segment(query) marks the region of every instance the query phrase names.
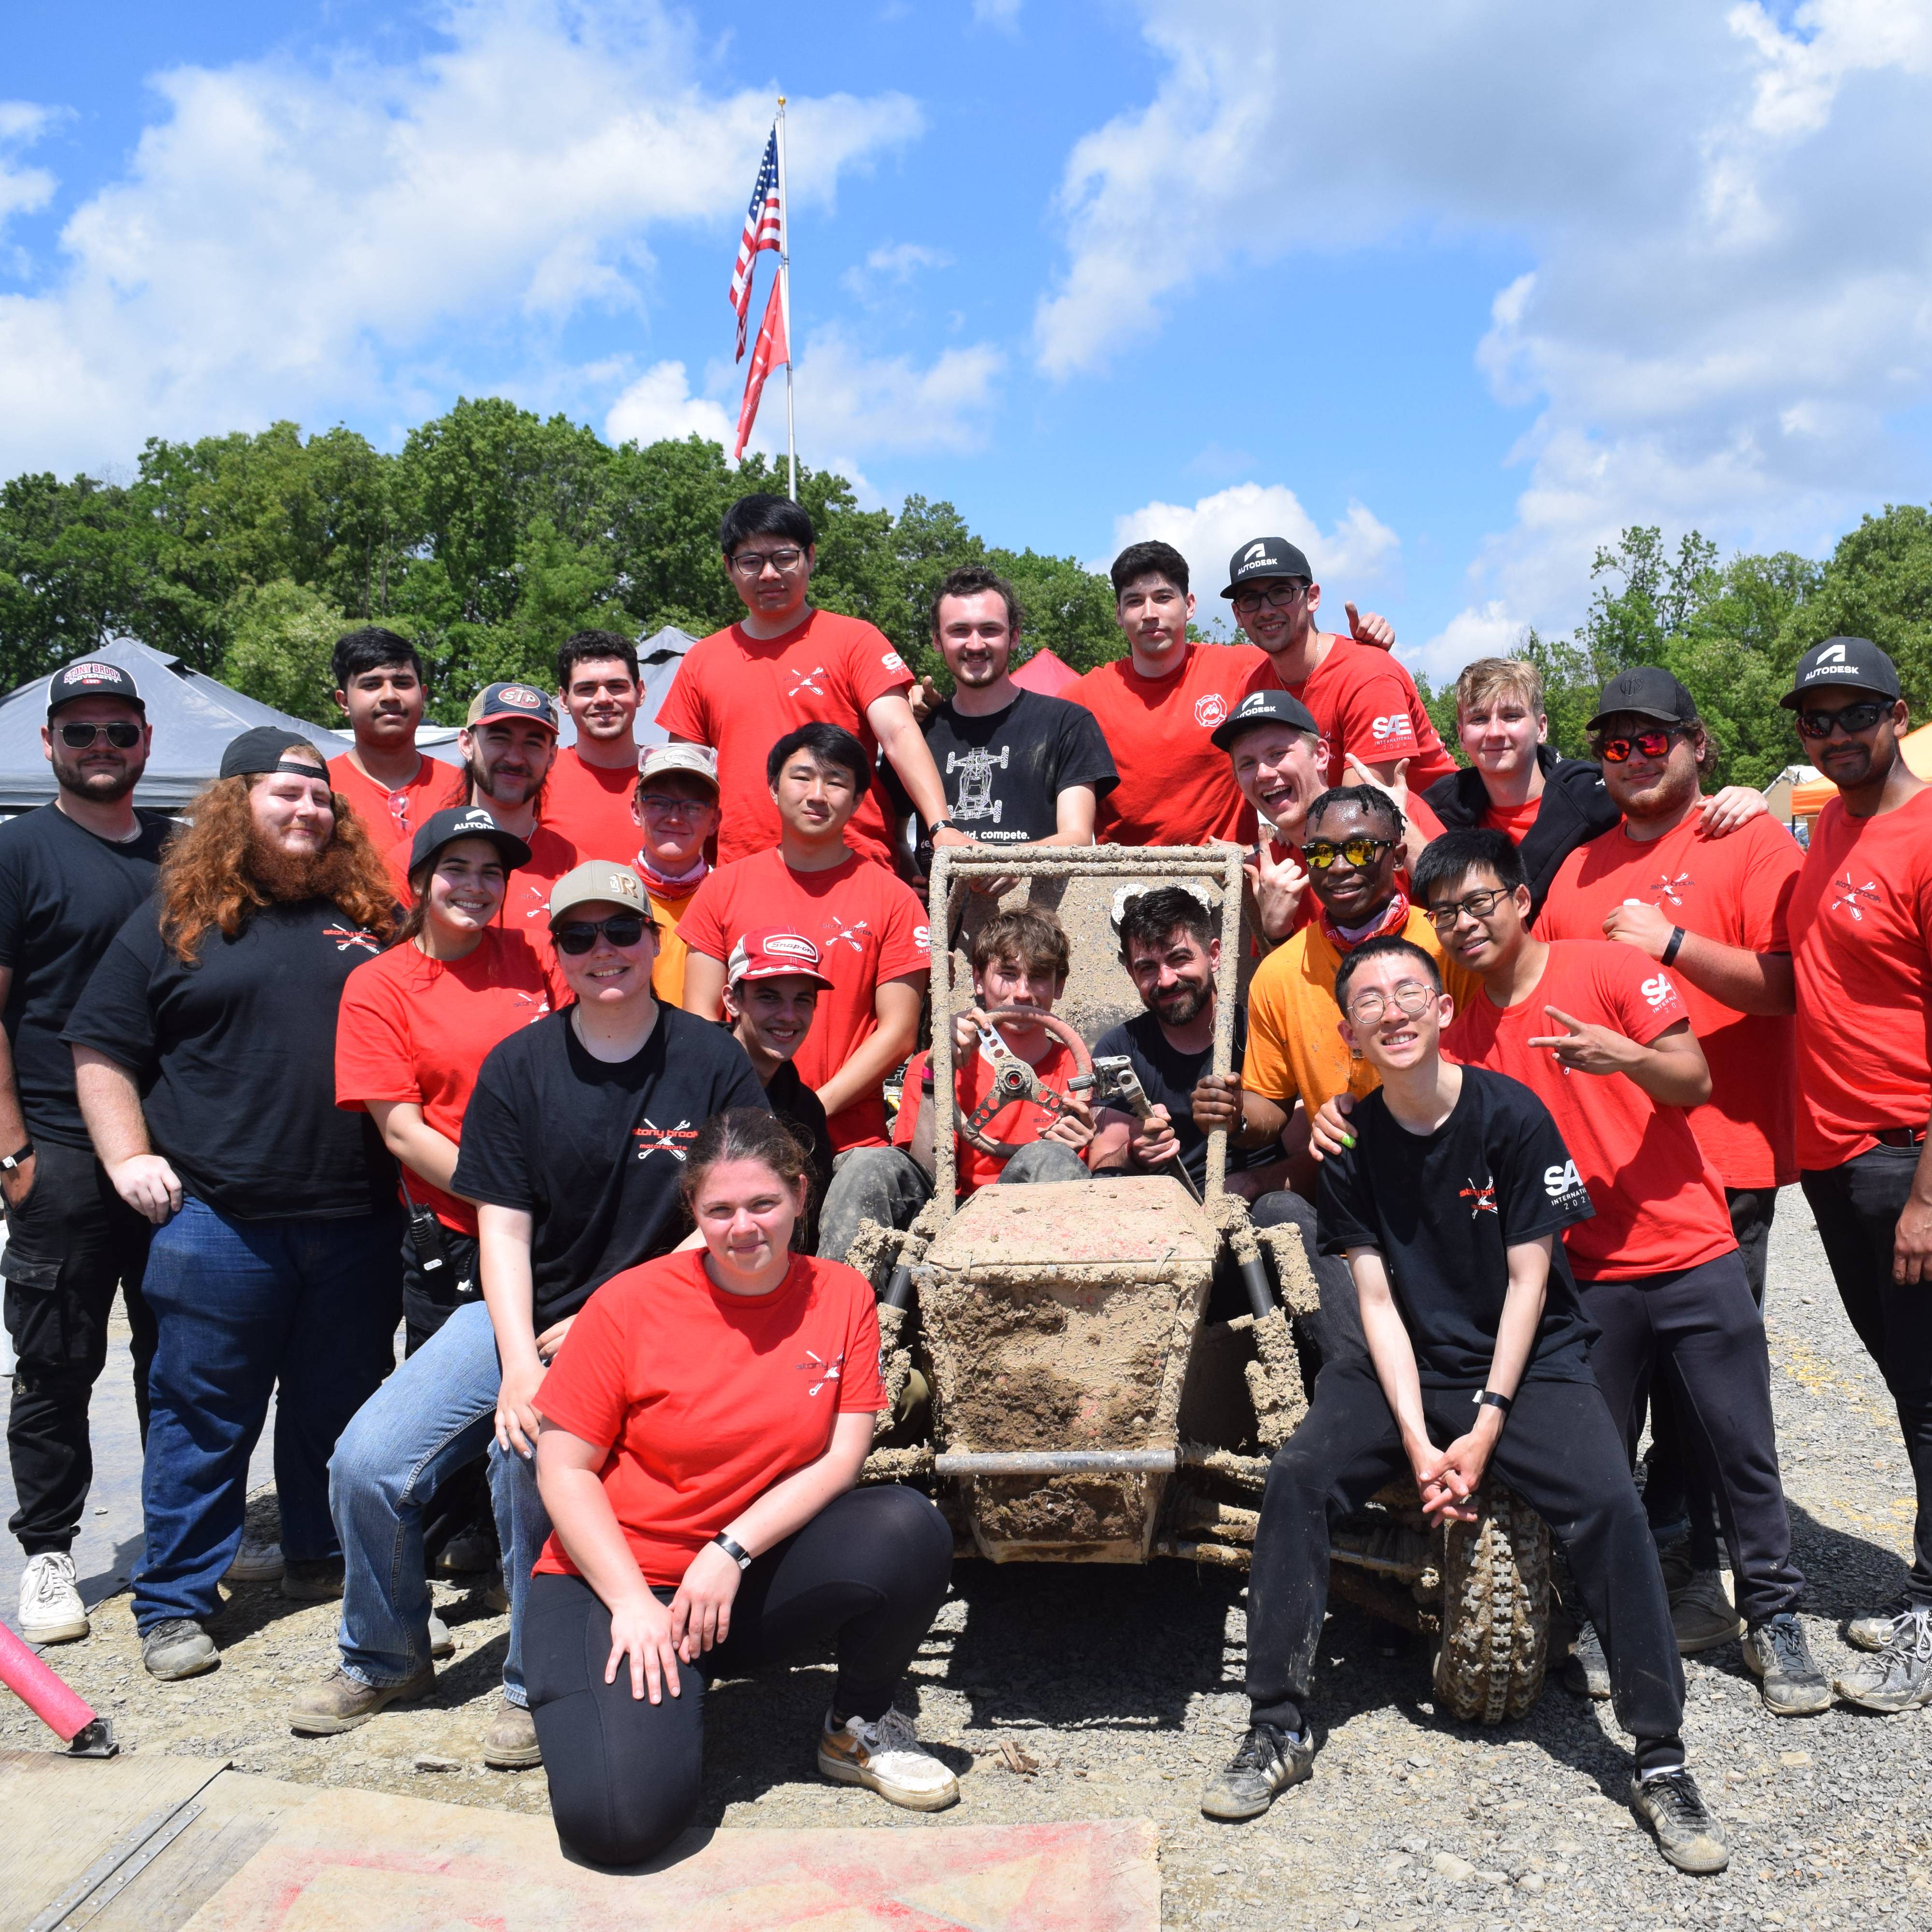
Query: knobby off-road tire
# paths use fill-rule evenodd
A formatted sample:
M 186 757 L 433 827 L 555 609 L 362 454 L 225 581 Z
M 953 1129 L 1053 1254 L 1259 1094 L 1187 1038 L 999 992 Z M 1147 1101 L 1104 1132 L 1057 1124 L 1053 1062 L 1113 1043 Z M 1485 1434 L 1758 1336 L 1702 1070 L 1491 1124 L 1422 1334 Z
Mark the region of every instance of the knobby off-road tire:
M 1522 1500 L 1501 1484 L 1491 1484 L 1480 1492 L 1480 1516 L 1475 1522 L 1449 1526 L 1443 1569 L 1442 1637 L 1433 1675 L 1438 1700 L 1445 1710 L 1459 1720 L 1494 1724 L 1523 1715 L 1540 1694 L 1546 1662 L 1549 1628 L 1550 1544 L 1546 1526 Z

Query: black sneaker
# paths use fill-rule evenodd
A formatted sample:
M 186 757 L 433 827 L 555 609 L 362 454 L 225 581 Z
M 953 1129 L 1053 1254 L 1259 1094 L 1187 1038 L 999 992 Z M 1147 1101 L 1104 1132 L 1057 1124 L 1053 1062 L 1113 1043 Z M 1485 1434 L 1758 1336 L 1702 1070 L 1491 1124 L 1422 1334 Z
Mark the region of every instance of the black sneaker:
M 1633 1780 L 1628 1801 L 1636 1816 L 1650 1828 L 1665 1858 L 1678 1869 L 1692 1874 L 1711 1874 L 1724 1870 L 1729 1863 L 1729 1851 L 1716 1835 L 1716 1826 L 1688 1768 L 1680 1768 Z
M 342 1558 L 308 1559 L 285 1559 L 279 1588 L 283 1597 L 297 1600 L 327 1600 L 342 1598 L 344 1588 L 344 1567 Z
M 1890 1640 L 1876 1654 L 1860 1660 L 1834 1681 L 1838 1694 L 1852 1703 L 1874 1712 L 1892 1713 L 1932 1704 L 1932 1606 L 1914 1608 L 1895 1623 Z
M 1845 1642 L 1859 1650 L 1873 1652 L 1882 1651 L 1891 1642 L 1898 1625 L 1918 1607 L 1907 1591 L 1902 1588 L 1883 1605 L 1850 1618 L 1844 1630 Z
M 1742 1646 L 1744 1665 L 1760 1678 L 1763 1703 L 1774 1715 L 1787 1716 L 1818 1714 L 1829 1708 L 1831 1688 L 1811 1658 L 1803 1630 L 1795 1613 L 1786 1611 L 1767 1619 L 1749 1630 Z
M 1579 1625 L 1571 1655 L 1565 1661 L 1562 1676 L 1564 1687 L 1574 1695 L 1599 1700 L 1610 1697 L 1612 1688 L 1607 1660 L 1600 1638 L 1592 1623 L 1586 1622 Z
M 1314 1747 L 1310 1732 L 1292 1732 L 1266 1724 L 1253 1726 L 1226 1767 L 1209 1780 L 1201 1799 L 1201 1810 L 1208 1817 L 1228 1821 L 1245 1820 L 1264 1814 L 1279 1794 L 1311 1776 Z

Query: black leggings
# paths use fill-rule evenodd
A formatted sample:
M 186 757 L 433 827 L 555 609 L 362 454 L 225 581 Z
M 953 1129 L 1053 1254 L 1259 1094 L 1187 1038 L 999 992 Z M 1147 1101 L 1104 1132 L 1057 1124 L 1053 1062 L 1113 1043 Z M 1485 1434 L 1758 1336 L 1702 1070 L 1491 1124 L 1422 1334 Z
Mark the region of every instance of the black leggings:
M 952 1533 L 933 1504 L 908 1488 L 884 1485 L 845 1492 L 796 1533 L 752 1562 L 732 1606 L 730 1636 L 694 1669 L 680 1665 L 681 1694 L 655 1704 L 632 1697 L 628 1664 L 621 1664 L 616 1684 L 603 1682 L 611 1643 L 609 1611 L 581 1578 L 540 1574 L 532 1577 L 526 1614 L 523 1664 L 559 1840 L 566 1851 L 599 1865 L 631 1865 L 655 1857 L 689 1823 L 700 1802 L 705 1688 L 712 1677 L 744 1675 L 835 1639 L 838 1675 L 833 1699 L 841 1710 L 869 1719 L 882 1715 L 947 1592 Z

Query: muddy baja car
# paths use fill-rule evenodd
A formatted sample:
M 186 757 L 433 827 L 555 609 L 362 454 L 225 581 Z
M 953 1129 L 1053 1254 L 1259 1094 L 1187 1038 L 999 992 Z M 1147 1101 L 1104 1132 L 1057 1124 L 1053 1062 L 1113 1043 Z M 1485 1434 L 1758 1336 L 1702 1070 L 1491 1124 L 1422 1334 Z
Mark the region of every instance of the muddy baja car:
M 970 1117 L 943 1102 L 935 1109 L 934 1199 L 904 1234 L 865 1223 L 852 1261 L 886 1284 L 880 1307 L 883 1360 L 891 1401 L 866 1475 L 925 1486 L 952 1520 L 963 1550 L 998 1562 L 1142 1563 L 1158 1556 L 1246 1567 L 1270 1457 L 1305 1416 L 1318 1293 L 1295 1229 L 1251 1228 L 1244 1201 L 1225 1188 L 1226 1135 L 1210 1138 L 1203 1198 L 1177 1171 L 982 1190 L 955 1200 L 958 1138 L 999 1160 L 1018 1150 L 986 1134 L 998 1105 L 1027 1097 L 1052 1112 L 1064 1102 L 988 1029 L 981 1048 L 994 1061 L 994 1095 Z M 1540 1694 L 1547 1647 L 1550 1544 L 1541 1520 L 1498 1483 L 1479 1492 L 1480 1520 L 1445 1529 L 1426 1523 L 1413 1484 L 1392 1484 L 1336 1534 L 1333 1590 L 1435 1643 L 1436 1693 L 1452 1715 L 1492 1724 L 1522 1714 Z M 1018 878 L 1010 899 L 1056 909 L 1073 945 L 1067 996 L 1049 1023 L 1080 1069 L 1070 1085 L 1126 1112 L 1144 1105 L 1108 1064 L 1096 1076 L 1087 1042 L 1139 1007 L 1118 958 L 1109 915 L 1118 890 L 1207 880 L 1219 887 L 1222 938 L 1214 1069 L 1228 1071 L 1244 946 L 1240 854 L 1230 850 L 1099 848 L 981 854 L 941 848 L 934 855 L 931 904 L 934 937 L 957 934 L 974 878 Z M 970 1002 L 970 979 L 944 942 L 933 946 L 932 1064 L 935 1094 L 953 1093 L 952 1016 Z M 1248 1311 L 1222 1322 L 1208 1312 L 1216 1276 L 1242 1291 Z

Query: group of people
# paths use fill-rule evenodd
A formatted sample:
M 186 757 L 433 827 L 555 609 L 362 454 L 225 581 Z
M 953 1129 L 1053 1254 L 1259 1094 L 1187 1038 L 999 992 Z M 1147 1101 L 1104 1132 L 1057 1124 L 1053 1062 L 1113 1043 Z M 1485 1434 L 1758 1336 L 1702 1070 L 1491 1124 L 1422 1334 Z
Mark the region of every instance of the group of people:
M 1577 1630 L 1566 1680 L 1615 1704 L 1636 1745 L 1632 1803 L 1674 1863 L 1712 1870 L 1725 1854 L 1684 1758 L 1681 1654 L 1737 1640 L 1775 1713 L 1932 1702 L 1932 842 L 1894 667 L 1866 640 L 1833 638 L 1806 654 L 1786 701 L 1810 757 L 1840 788 L 1804 853 L 1748 790 L 1703 793 L 1717 749 L 1688 692 L 1664 669 L 1636 668 L 1605 688 L 1585 761 L 1553 754 L 1533 665 L 1484 659 L 1457 682 L 1458 766 L 1372 613 L 1326 633 L 1308 560 L 1280 538 L 1237 551 L 1224 592 L 1245 642 L 1198 640 L 1186 560 L 1164 543 L 1135 544 L 1112 567 L 1127 655 L 1046 698 L 1014 682 L 1022 616 L 1010 586 L 979 566 L 947 577 L 931 614 L 951 694 L 923 688 L 881 632 L 810 603 L 814 532 L 798 505 L 758 494 L 727 514 L 720 550 L 745 616 L 692 646 L 640 750 L 635 649 L 613 632 L 571 637 L 550 691 L 497 681 L 471 700 L 454 766 L 418 753 L 424 670 L 405 638 L 371 626 L 340 640 L 332 668 L 353 742 L 337 757 L 272 726 L 242 734 L 178 828 L 132 802 L 150 742 L 140 692 L 118 665 L 83 658 L 52 679 L 44 737 L 57 799 L 0 828 L 0 1168 L 23 1634 L 56 1642 L 88 1634 L 70 1553 L 91 1478 L 88 1414 L 117 1291 L 127 1306 L 143 1438 L 146 1546 L 133 1596 L 147 1670 L 170 1680 L 212 1669 L 224 1580 L 343 1601 L 338 1667 L 293 1699 L 296 1730 L 337 1733 L 428 1690 L 450 1646 L 429 1577 L 456 1538 L 497 1556 L 510 1629 L 487 1762 L 544 1767 L 563 1842 L 604 1863 L 652 1856 L 698 1803 L 704 1683 L 819 1645 L 838 1655 L 820 1768 L 914 1809 L 953 1803 L 958 1786 L 892 1699 L 946 1588 L 951 1532 L 923 1496 L 857 1480 L 882 1406 L 875 1288 L 846 1264 L 863 1220 L 905 1228 L 933 1193 L 936 1109 L 950 1103 L 1008 1159 L 961 1141 L 957 1188 L 1178 1171 L 1200 1188 L 1214 1131 L 1254 1222 L 1298 1229 L 1322 1290 L 1311 1413 L 1270 1466 L 1249 1592 L 1250 1726 L 1202 1798 L 1210 1816 L 1252 1818 L 1312 1768 L 1311 1676 L 1334 1524 L 1406 1466 L 1432 1516 L 1464 1518 L 1491 1463 L 1551 1524 Z M 1807 1650 L 1773 1426 L 1762 1304 L 1776 1189 L 1802 1179 L 1852 1322 L 1893 1390 L 1918 1487 L 1914 1559 L 1903 1592 L 1849 1628 L 1865 1660 L 1828 1684 Z M 1114 923 L 1141 1012 L 1096 1044 L 1130 1061 L 1149 1106 L 1131 1114 L 1084 1096 L 1052 1017 L 1070 960 L 1052 914 L 982 900 L 956 934 L 973 975 L 947 1100 L 918 1048 L 934 934 L 914 884 L 933 848 L 1084 844 L 1241 845 L 1254 960 L 1229 1075 L 1214 1073 L 1220 914 L 1189 887 L 1124 893 Z M 273 1397 L 280 1543 L 244 1539 L 246 1472 Z M 1000 1105 L 995 1073 L 1009 1055 L 1034 1070 L 1041 1097 Z

